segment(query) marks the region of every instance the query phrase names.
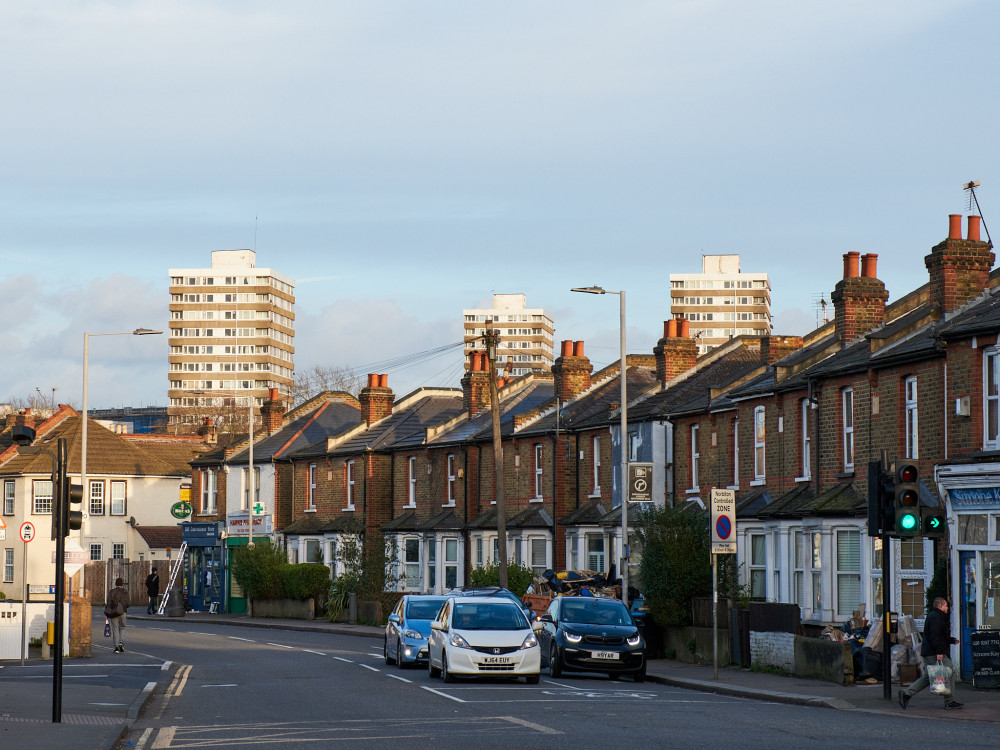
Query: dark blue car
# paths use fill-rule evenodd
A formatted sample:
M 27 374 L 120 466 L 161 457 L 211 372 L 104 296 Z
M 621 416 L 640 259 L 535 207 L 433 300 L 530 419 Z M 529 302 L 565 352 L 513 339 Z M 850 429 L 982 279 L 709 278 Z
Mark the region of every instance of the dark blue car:
M 633 618 L 623 603 L 616 599 L 573 596 L 557 596 L 541 619 L 544 628 L 539 635 L 543 667 L 548 665 L 551 677 L 559 677 L 563 671 L 597 672 L 607 674 L 613 679 L 623 675 L 631 676 L 637 682 L 644 681 L 646 673 L 646 649 L 643 637 Z
M 446 597 L 423 595 L 404 595 L 389 616 L 386 628 L 384 646 L 384 656 L 386 664 L 397 663 L 400 667 L 427 663 L 428 637 L 430 633 L 430 623 L 436 617 Z

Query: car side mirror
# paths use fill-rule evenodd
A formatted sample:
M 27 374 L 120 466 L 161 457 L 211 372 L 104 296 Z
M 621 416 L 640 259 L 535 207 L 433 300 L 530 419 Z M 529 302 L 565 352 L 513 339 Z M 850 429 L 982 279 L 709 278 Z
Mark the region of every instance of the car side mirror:
M 531 624 L 532 630 L 536 633 L 540 633 L 544 628 L 544 624 L 540 621 L 536 621 Z
M 554 623 L 551 613 L 545 612 L 540 617 L 540 622 L 545 623 Z
M 436 620 L 431 622 L 431 629 L 433 630 L 442 631 L 446 630 L 445 624 Z
M 395 614 L 390 614 L 388 621 L 392 623 L 397 624 L 401 622 L 401 619 L 399 615 Z

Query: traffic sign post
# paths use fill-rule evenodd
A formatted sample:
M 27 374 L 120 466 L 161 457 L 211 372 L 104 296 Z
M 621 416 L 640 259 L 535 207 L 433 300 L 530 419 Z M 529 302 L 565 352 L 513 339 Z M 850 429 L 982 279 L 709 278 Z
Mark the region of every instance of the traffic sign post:
M 653 502 L 652 492 L 653 486 L 653 464 L 642 462 L 628 463 L 628 502 Z
M 711 515 L 712 576 L 713 586 L 713 678 L 718 680 L 718 578 L 717 571 L 719 554 L 737 554 L 735 506 L 735 489 L 712 489 L 710 493 Z

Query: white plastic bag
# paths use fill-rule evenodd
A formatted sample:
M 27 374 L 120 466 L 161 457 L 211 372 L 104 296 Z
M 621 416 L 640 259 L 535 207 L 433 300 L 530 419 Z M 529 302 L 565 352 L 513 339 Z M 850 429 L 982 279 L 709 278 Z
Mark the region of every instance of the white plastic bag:
M 927 674 L 930 685 L 930 691 L 932 694 L 945 696 L 952 694 L 952 687 L 951 682 L 952 676 L 950 668 L 936 661 L 931 661 L 927 663 Z

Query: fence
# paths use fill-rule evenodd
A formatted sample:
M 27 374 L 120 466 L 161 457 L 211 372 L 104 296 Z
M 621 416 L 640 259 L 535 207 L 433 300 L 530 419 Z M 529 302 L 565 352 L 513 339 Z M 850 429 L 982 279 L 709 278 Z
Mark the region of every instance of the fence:
M 131 605 L 146 604 L 148 600 L 145 584 L 145 580 L 154 562 L 146 561 L 132 561 L 125 559 L 111 559 L 106 561 L 98 561 L 87 563 L 84 567 L 84 597 L 93 605 L 102 607 L 107 600 L 108 593 L 114 586 L 115 578 L 122 577 Z M 164 574 L 166 563 L 156 563 L 161 580 L 161 591 L 166 582 Z

